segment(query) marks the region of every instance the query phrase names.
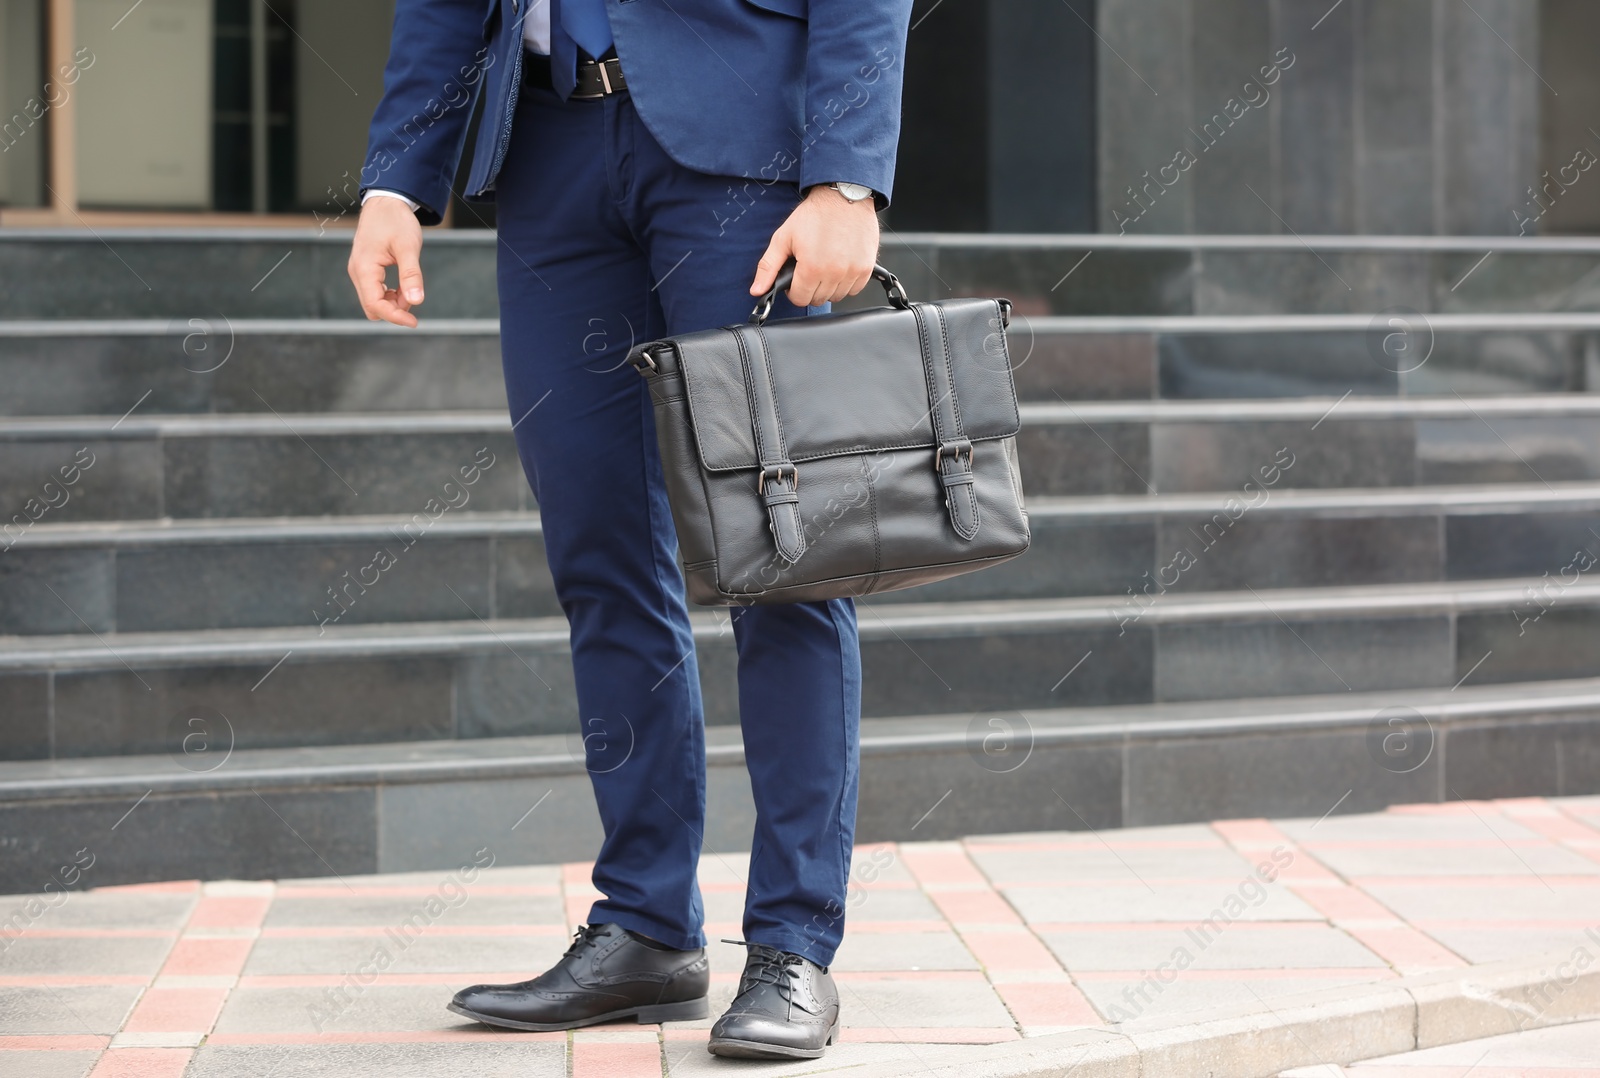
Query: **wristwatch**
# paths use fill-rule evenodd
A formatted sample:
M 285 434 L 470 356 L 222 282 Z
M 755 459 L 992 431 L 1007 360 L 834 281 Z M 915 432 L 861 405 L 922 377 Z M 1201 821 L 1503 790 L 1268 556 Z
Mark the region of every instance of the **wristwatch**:
M 864 185 L 846 182 L 834 182 L 826 185 L 837 192 L 849 202 L 854 203 L 869 199 L 874 195 L 872 189 Z

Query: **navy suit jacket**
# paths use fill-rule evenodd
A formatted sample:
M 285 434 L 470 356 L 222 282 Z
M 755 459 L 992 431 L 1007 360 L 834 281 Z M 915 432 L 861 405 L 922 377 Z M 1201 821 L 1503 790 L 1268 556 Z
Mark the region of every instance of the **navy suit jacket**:
M 804 186 L 839 181 L 864 184 L 887 199 L 891 191 L 900 117 L 901 85 L 911 0 L 605 0 L 615 43 L 637 113 L 670 157 L 692 170 L 768 183 L 787 180 Z M 508 143 L 523 63 L 522 24 L 529 0 L 397 0 L 384 92 L 372 122 L 360 186 L 393 189 L 419 202 L 422 223 L 437 223 L 449 197 L 475 101 L 482 93 L 485 103 L 465 192 L 469 199 L 491 199 Z

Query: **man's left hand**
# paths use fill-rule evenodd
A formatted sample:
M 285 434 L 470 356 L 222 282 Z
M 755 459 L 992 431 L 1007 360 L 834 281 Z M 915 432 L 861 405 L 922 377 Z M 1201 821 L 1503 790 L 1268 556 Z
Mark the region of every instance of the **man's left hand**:
M 872 197 L 853 203 L 828 186 L 816 186 L 811 189 L 774 235 L 758 266 L 750 294 L 758 297 L 770 289 L 780 270 L 792 256 L 797 263 L 787 297 L 801 307 L 838 301 L 861 291 L 870 280 L 879 245 L 879 229 Z

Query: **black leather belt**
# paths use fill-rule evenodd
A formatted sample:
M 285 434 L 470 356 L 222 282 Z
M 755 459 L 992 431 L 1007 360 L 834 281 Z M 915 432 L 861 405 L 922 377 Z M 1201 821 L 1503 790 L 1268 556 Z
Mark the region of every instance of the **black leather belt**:
M 613 94 L 627 92 L 627 84 L 617 57 L 612 56 L 600 61 L 583 57 L 578 60 L 575 89 L 568 100 L 597 100 Z M 525 54 L 523 68 L 525 81 L 530 85 L 553 91 L 550 56 L 531 53 Z

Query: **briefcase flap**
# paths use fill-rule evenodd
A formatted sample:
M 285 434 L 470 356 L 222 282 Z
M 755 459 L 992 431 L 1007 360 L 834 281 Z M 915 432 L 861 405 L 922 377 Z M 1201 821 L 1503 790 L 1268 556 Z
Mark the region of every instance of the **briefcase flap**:
M 1015 436 L 1020 427 L 1000 300 L 960 299 L 914 304 L 923 311 L 922 327 L 913 310 L 888 307 L 717 329 L 681 336 L 670 342 L 685 385 L 702 465 L 711 472 L 759 468 L 745 364 L 767 364 L 788 458 L 794 462 L 889 449 L 934 448 L 937 443 L 931 411 L 930 380 L 923 361 L 924 349 L 934 363 L 947 363 L 962 432 L 972 443 Z

